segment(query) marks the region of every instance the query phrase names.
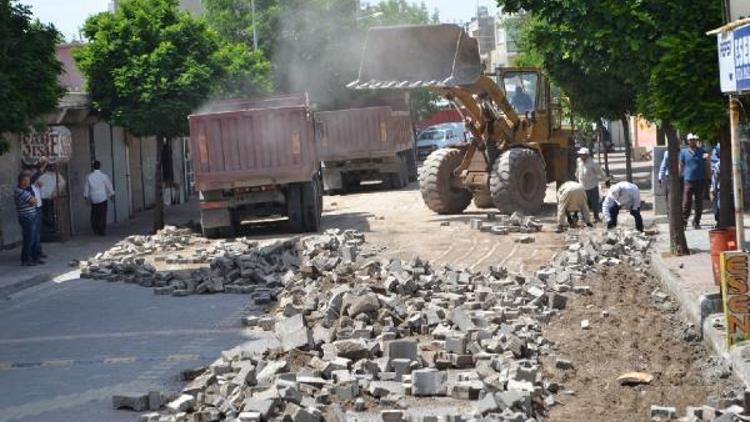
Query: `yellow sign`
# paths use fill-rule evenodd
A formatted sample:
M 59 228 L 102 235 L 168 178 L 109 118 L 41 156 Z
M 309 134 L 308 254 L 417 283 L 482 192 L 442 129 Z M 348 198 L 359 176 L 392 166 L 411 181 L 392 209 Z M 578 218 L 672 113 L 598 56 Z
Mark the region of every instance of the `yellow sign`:
M 721 284 L 723 303 L 726 322 L 727 341 L 728 347 L 750 339 L 750 253 L 732 251 L 721 253 Z

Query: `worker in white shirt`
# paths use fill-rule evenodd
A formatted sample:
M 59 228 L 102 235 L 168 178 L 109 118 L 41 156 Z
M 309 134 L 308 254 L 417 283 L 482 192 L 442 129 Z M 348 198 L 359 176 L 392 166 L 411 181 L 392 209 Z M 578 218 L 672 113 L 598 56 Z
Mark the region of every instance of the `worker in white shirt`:
M 578 150 L 578 156 L 576 174 L 576 178 L 580 184 L 582 184 L 586 194 L 588 207 L 593 211 L 595 221 L 600 223 L 599 210 L 600 204 L 599 183 L 606 180 L 606 176 L 600 165 L 591 157 L 589 149 L 584 147 Z
M 558 217 L 558 233 L 564 230 L 566 223 L 572 228 L 576 227 L 578 222 L 578 213 L 580 212 L 585 223 L 589 227 L 593 226 L 590 215 L 590 211 L 587 202 L 587 198 L 585 190 L 582 184 L 573 181 L 569 181 L 561 185 L 557 192 L 558 202 L 558 207 L 557 211 Z
M 114 192 L 112 184 L 108 176 L 100 170 L 101 164 L 99 161 L 93 161 L 93 170 L 87 177 L 84 186 L 84 198 L 91 203 L 91 225 L 95 234 L 102 236 L 106 235 L 107 213 L 108 199 L 114 196 Z
M 642 217 L 640 211 L 641 204 L 640 189 L 634 184 L 624 181 L 612 185 L 607 180 L 606 185 L 609 189 L 606 195 L 602 206 L 602 210 L 609 230 L 617 226 L 618 215 L 621 209 L 627 209 L 634 218 L 636 229 L 641 232 L 644 230 Z

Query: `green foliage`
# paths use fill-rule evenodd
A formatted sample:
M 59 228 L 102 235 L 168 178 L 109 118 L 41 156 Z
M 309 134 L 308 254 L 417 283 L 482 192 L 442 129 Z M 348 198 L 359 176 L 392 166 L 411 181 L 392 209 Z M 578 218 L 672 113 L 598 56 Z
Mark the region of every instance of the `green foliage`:
M 217 51 L 217 56 L 220 61 L 225 73 L 224 77 L 217 82 L 213 92 L 215 96 L 224 98 L 237 97 L 249 97 L 265 95 L 271 91 L 272 81 L 270 72 L 271 65 L 261 50 L 251 50 L 241 43 L 226 43 Z
M 62 69 L 61 63 L 56 59 L 55 47 L 60 38 L 58 31 L 51 25 L 44 25 L 37 20 L 33 20 L 30 8 L 13 0 L 0 0 L 0 111 L 0 134 L 7 132 L 25 132 L 38 116 L 54 110 L 65 91 L 58 83 L 58 76 Z
M 258 50 L 254 50 L 253 16 L 250 0 L 204 0 L 203 3 L 206 8 L 205 20 L 212 29 L 218 33 L 222 44 L 218 54 L 222 60 L 226 75 L 218 82 L 214 95 L 218 97 L 249 97 L 269 94 L 272 88 L 271 64 L 267 59 L 265 52 L 270 50 L 273 38 L 269 35 L 279 12 L 280 7 L 275 0 L 256 0 L 256 12 L 255 21 L 258 45 Z
M 177 0 L 125 0 L 119 3 L 116 11 L 98 14 L 88 19 L 83 31 L 89 42 L 75 53 L 75 59 L 87 79 L 87 87 L 95 107 L 115 124 L 127 128 L 136 136 L 174 137 L 187 133 L 187 116 L 205 100 L 214 86 L 214 82 L 225 74 L 222 66 L 226 61 L 222 54 L 218 37 L 207 25 L 186 12 L 178 11 Z

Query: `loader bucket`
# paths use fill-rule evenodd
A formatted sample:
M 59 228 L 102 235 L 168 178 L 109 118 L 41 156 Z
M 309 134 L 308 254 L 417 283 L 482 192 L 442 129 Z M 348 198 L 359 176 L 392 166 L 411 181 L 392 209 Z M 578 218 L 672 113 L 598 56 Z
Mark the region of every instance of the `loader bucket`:
M 481 75 L 482 69 L 477 40 L 472 38 L 456 24 L 380 27 L 371 28 L 368 33 L 361 60 L 358 80 L 346 85 L 353 89 L 401 89 L 431 87 L 451 87 L 473 84 Z

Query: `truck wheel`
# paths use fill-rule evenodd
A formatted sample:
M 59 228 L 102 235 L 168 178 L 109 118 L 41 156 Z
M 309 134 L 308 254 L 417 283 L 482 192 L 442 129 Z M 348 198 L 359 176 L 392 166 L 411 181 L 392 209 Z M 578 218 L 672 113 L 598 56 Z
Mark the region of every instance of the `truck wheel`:
M 490 193 L 489 190 L 481 190 L 473 193 L 473 201 L 475 206 L 480 209 L 487 209 L 494 208 L 495 206 Z
M 301 194 L 302 190 L 299 184 L 290 184 L 287 190 L 286 196 L 287 214 L 291 231 L 296 232 L 302 232 L 304 229 L 304 222 L 302 202 Z
M 462 150 L 451 148 L 437 150 L 430 154 L 425 161 L 420 176 L 420 190 L 424 201 L 428 208 L 439 214 L 455 214 L 462 213 L 468 206 L 472 199 L 472 195 L 469 190 L 459 187 L 454 179 L 453 172 L 460 164 L 464 155 Z
M 322 199 L 320 185 L 317 179 L 310 182 L 304 183 L 302 186 L 302 196 L 301 200 L 302 206 L 302 214 L 304 230 L 308 232 L 316 232 L 319 230 L 321 222 L 322 206 Z
M 405 152 L 407 159 L 408 177 L 408 181 L 411 182 L 417 181 L 418 177 L 418 170 L 417 166 L 416 153 L 414 149 L 410 149 Z
M 408 176 L 405 175 L 406 171 L 406 166 L 405 161 L 403 155 L 399 154 L 396 156 L 398 163 L 398 173 L 387 173 L 387 186 L 392 189 L 401 189 L 408 184 Z
M 502 211 L 508 213 L 519 211 L 530 214 L 534 213 L 540 210 L 543 204 L 546 190 L 546 172 L 543 160 L 536 151 L 526 148 L 514 148 L 504 152 L 494 163 L 490 180 L 490 190 L 495 206 Z

